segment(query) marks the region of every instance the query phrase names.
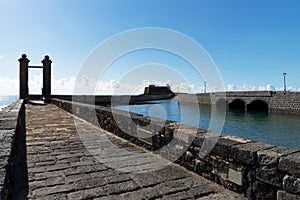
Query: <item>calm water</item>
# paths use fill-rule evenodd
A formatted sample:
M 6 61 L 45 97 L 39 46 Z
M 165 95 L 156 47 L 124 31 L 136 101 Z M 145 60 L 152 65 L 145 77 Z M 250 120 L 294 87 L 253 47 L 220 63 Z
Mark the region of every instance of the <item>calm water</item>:
M 226 118 L 222 132 L 222 133 L 267 143 L 279 146 L 284 146 L 296 149 L 300 149 L 300 115 L 293 115 L 257 112 L 245 112 L 237 110 L 235 111 L 227 111 Z M 188 125 L 194 124 L 196 123 L 192 123 L 194 114 L 196 110 L 194 106 L 186 105 L 179 105 L 177 100 L 164 100 L 162 101 L 155 101 L 160 104 L 145 104 L 141 105 L 119 106 L 116 108 L 123 110 L 128 110 L 132 112 L 142 114 L 146 116 L 151 116 L 181 122 Z M 210 106 L 200 106 L 200 121 L 198 126 L 199 128 L 208 129 L 210 120 Z M 190 113 L 190 116 L 181 117 L 181 110 L 185 113 Z M 161 109 L 155 109 L 160 107 L 159 106 L 163 107 L 165 111 Z
M 1 109 L 16 101 L 18 98 L 17 94 L 16 96 L 0 96 L 0 112 L 1 110 Z

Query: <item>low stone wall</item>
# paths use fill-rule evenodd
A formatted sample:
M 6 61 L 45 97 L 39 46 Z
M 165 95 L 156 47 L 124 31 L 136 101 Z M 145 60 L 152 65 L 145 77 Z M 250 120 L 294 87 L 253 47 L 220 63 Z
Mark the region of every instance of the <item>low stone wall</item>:
M 296 150 L 283 147 L 277 147 L 267 144 L 226 135 L 221 136 L 211 151 L 206 155 L 200 154 L 201 147 L 208 145 L 213 145 L 214 138 L 208 139 L 206 138 L 212 134 L 199 128 L 195 138 L 188 134 L 192 128 L 184 127 L 187 137 L 185 140 L 194 140 L 189 148 L 176 162 L 190 170 L 202 176 L 220 184 L 227 188 L 237 192 L 242 193 L 250 199 L 262 199 L 266 200 L 271 199 L 300 199 L 300 152 Z M 175 151 L 181 149 L 184 142 L 180 142 L 176 135 L 178 123 L 168 121 L 164 123 L 164 128 L 159 124 L 163 121 L 155 118 L 152 126 L 144 130 L 137 130 L 127 125 L 127 130 L 124 132 L 118 127 L 111 113 L 111 108 L 103 107 L 96 107 L 77 103 L 73 112 L 72 102 L 55 99 L 51 99 L 53 103 L 66 110 L 95 124 L 99 124 L 104 129 L 128 140 L 134 143 L 152 150 L 158 149 L 167 144 L 173 139 L 178 140 L 172 150 Z M 149 118 L 139 115 L 131 113 L 131 117 L 134 122 L 142 126 L 150 123 Z M 126 112 L 113 110 L 121 124 L 126 127 L 126 123 L 128 119 Z M 140 132 L 144 133 L 148 133 L 151 137 L 142 139 L 138 138 Z M 97 119 L 90 117 L 96 112 Z M 127 131 L 134 135 L 126 134 Z M 168 158 L 169 154 L 163 157 Z
M 20 170 L 21 164 L 24 168 L 24 157 L 21 157 L 22 153 L 24 155 L 25 151 L 20 154 L 20 151 L 24 151 L 24 144 L 22 147 L 21 143 L 25 141 L 25 107 L 22 99 L 12 104 L 0 111 L 0 199 L 17 199 L 14 197 L 18 196 L 17 192 L 24 193 L 24 187 L 22 190 L 18 182 L 18 178 L 21 182 L 23 177 L 24 179 L 24 174 L 18 177 L 17 176 L 24 171 Z
M 134 143 L 144 147 L 150 150 L 155 150 L 168 143 L 172 136 L 171 134 L 173 130 L 173 122 L 160 119 L 156 118 L 151 118 L 157 121 L 150 126 L 145 126 L 150 123 L 150 117 L 144 117 L 141 115 L 133 113 L 128 114 L 126 111 L 114 110 L 114 117 L 110 107 L 95 106 L 79 103 L 73 103 L 73 107 L 71 101 L 62 100 L 58 99 L 51 99 L 52 103 L 65 110 L 91 123 L 98 125 L 105 130 L 106 130 L 128 140 Z M 144 128 L 135 129 L 131 126 L 127 125 L 128 120 L 132 120 L 136 124 Z M 117 118 L 119 122 L 118 123 L 122 124 L 123 130 L 120 129 L 117 123 L 114 118 Z M 143 138 L 138 137 L 143 134 Z M 132 133 L 129 135 L 126 133 L 128 132 Z M 148 133 L 149 137 L 146 137 Z

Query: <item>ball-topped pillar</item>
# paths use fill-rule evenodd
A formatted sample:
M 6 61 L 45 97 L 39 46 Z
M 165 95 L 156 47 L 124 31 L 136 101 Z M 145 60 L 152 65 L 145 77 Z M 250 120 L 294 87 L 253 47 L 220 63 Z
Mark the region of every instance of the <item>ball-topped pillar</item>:
M 29 97 L 28 80 L 28 65 L 30 61 L 27 57 L 26 53 L 25 55 L 24 53 L 19 60 L 18 58 L 19 64 L 20 62 L 20 67 L 19 71 L 20 75 L 20 81 L 19 79 L 20 84 L 19 93 L 19 98 L 22 99 L 27 99 Z
M 52 61 L 50 59 L 48 55 L 46 55 L 42 61 L 41 61 L 43 65 L 43 86 L 42 95 L 46 100 L 50 98 L 51 96 L 51 65 Z

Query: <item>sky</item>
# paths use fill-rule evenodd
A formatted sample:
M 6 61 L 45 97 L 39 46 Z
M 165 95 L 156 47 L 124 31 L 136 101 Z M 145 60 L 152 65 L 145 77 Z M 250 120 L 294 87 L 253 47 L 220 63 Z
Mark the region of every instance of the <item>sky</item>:
M 55 0 L 48 1 L 32 0 L 23 1 L 9 0 L 0 0 L 0 95 L 17 95 L 19 91 L 19 65 L 18 60 L 23 52 L 27 54 L 31 65 L 41 65 L 40 61 L 47 54 L 52 60 L 52 93 L 56 94 L 73 93 L 78 74 L 91 53 L 104 41 L 119 33 L 133 29 L 147 27 L 156 27 L 174 30 L 191 38 L 203 47 L 215 64 L 223 81 L 225 90 L 282 90 L 283 84 L 283 72 L 287 72 L 287 89 L 293 91 L 300 91 L 300 13 L 300 1 L 294 0 L 281 1 L 275 0 L 225 0 L 192 0 L 188 1 L 168 0 L 163 1 L 153 0 Z M 149 84 L 165 85 L 169 83 L 174 91 L 187 92 L 202 92 L 204 78 L 196 74 L 191 65 L 182 59 L 167 52 L 151 50 L 142 50 L 123 56 L 114 63 L 104 75 L 97 80 L 97 87 L 95 91 L 98 94 L 106 94 L 115 89 L 125 85 L 129 91 L 142 92 L 143 87 Z M 141 65 L 150 63 L 160 63 L 169 67 L 180 74 L 185 81 L 172 80 L 167 76 L 153 76 L 147 69 L 148 77 L 126 84 L 121 81 L 127 73 Z M 40 93 L 42 83 L 40 70 L 31 69 L 29 73 L 30 82 L 29 87 L 31 93 Z

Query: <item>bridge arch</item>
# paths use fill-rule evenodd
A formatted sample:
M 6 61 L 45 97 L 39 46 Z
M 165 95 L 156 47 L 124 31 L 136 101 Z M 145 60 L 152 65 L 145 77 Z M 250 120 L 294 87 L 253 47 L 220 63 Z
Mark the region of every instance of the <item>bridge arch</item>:
M 219 108 L 223 107 L 226 108 L 227 107 L 227 103 L 225 99 L 221 98 L 217 100 L 216 103 L 216 107 Z
M 236 99 L 234 100 L 230 103 L 229 104 L 229 109 L 237 109 L 244 110 L 246 109 L 246 105 L 245 101 L 244 101 L 240 99 Z
M 250 111 L 264 111 L 268 112 L 269 106 L 267 102 L 263 100 L 255 100 L 253 101 L 249 104 L 247 106 L 247 110 Z

